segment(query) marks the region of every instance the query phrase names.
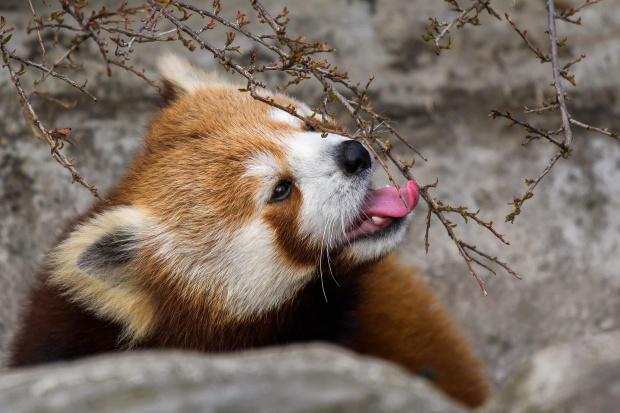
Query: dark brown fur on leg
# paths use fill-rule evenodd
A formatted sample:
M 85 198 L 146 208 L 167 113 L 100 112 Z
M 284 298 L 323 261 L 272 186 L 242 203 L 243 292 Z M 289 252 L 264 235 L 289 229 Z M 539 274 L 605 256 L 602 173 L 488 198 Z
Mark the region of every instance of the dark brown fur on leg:
M 362 277 L 361 305 L 353 313 L 359 328 L 350 342 L 353 348 L 359 352 L 390 360 L 406 367 L 413 372 L 429 378 L 447 394 L 469 407 L 480 407 L 490 396 L 490 387 L 481 362 L 463 335 L 455 326 L 446 310 L 439 302 L 428 286 L 409 268 L 404 267 L 394 255 L 377 264 Z
M 23 316 L 22 322 L 12 341 L 10 351 L 11 355 L 7 363 L 9 367 L 17 367 L 64 360 L 68 360 L 118 349 L 119 345 L 120 327 L 110 322 L 99 319 L 88 312 L 71 303 L 57 290 L 48 286 L 42 286 L 31 292 L 30 299 L 33 305 L 28 306 L 27 310 Z

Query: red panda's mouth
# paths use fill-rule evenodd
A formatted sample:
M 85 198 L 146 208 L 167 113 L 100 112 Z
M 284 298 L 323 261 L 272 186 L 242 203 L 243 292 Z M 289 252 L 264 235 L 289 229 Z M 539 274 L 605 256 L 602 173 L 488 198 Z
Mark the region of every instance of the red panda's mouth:
M 395 187 L 388 187 L 377 190 L 371 190 L 367 192 L 364 205 L 357 219 L 355 220 L 342 238 L 343 243 L 349 243 L 359 238 L 373 236 L 388 227 L 395 221 L 406 216 L 414 209 L 418 202 L 419 198 L 419 190 L 417 184 L 413 181 L 409 181 L 406 186 L 400 188 L 402 195 L 406 202 L 409 209 L 407 209 Z

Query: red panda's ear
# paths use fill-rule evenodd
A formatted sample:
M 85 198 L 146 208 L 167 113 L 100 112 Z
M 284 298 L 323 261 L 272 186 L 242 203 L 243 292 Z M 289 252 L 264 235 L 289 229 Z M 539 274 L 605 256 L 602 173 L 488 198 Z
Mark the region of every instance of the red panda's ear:
M 110 283 L 117 287 L 126 281 L 128 271 L 126 267 L 130 260 L 136 256 L 139 245 L 138 234 L 128 228 L 118 227 L 101 236 L 87 247 L 81 251 L 76 262 L 78 269 L 91 276 L 101 279 L 103 282 Z
M 174 82 L 173 82 L 166 78 L 162 78 L 159 87 L 159 91 L 161 102 L 161 106 L 164 107 L 169 105 L 176 100 L 182 97 L 183 95 Z
M 76 227 L 50 254 L 48 282 L 60 289 L 76 304 L 93 312 L 103 319 L 117 322 L 124 327 L 125 337 L 131 341 L 144 336 L 151 326 L 150 299 L 140 287 L 140 282 L 134 269 L 136 260 L 144 243 L 148 229 L 153 227 L 147 214 L 139 208 L 128 206 L 106 210 Z
M 162 79 L 160 86 L 160 93 L 165 106 L 180 98 L 210 85 L 225 83 L 214 74 L 207 73 L 197 68 L 185 59 L 173 54 L 168 54 L 159 59 L 158 66 Z

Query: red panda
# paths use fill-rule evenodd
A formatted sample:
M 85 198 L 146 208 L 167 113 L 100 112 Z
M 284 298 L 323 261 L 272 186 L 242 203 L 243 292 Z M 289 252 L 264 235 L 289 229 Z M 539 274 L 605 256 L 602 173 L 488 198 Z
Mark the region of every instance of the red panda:
M 142 149 L 125 177 L 109 195 L 110 204 L 98 203 L 70 224 L 48 255 L 37 286 L 32 292 L 11 346 L 9 364 L 14 367 L 71 359 L 103 352 L 151 348 L 188 349 L 207 352 L 231 351 L 292 342 L 321 340 L 392 361 L 431 379 L 442 391 L 469 407 L 479 406 L 489 397 L 489 386 L 481 362 L 433 294 L 412 270 L 402 266 L 392 252 L 405 235 L 408 211 L 394 187 L 371 190 L 373 159 L 361 143 L 332 133 L 324 138 L 298 119 L 236 90 L 237 86 L 204 73 L 178 57 L 168 56 L 160 62 L 164 106 L 150 123 Z M 306 117 L 312 113 L 306 105 L 280 94 L 263 92 L 284 106 L 292 105 Z M 401 189 L 411 209 L 418 203 L 418 188 L 412 181 Z

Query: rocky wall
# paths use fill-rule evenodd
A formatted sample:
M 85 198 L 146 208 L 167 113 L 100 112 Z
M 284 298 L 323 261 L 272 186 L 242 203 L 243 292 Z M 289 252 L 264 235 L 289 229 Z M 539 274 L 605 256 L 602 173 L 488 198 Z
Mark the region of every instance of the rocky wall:
M 511 209 L 507 203 L 527 190 L 523 179 L 538 177 L 555 151 L 545 142 L 532 142 L 528 148 L 522 146 L 524 132 L 489 117 L 489 108 L 520 110 L 523 106 L 538 107 L 542 96 L 552 96 L 550 67 L 539 63 L 507 23 L 481 14 L 481 27 L 469 26 L 451 33 L 451 49 L 436 57 L 432 45 L 421 40 L 429 16 L 448 20 L 447 2 L 414 0 L 264 1 L 266 8 L 279 11 L 285 4 L 291 11 L 291 31 L 329 43 L 338 49 L 329 59 L 360 82 L 376 74 L 371 93 L 374 107 L 394 120 L 394 126 L 428 157 L 428 163 L 418 160 L 412 171 L 423 184 L 440 179 L 434 195 L 448 203 L 482 210 L 481 217 L 496 222 L 496 227 L 512 244 L 504 247 L 481 229 L 455 218 L 459 235 L 509 263 L 524 279 L 519 281 L 499 269 L 497 275 L 483 274 L 489 296 L 486 300 L 441 226 L 431 226 L 429 253 L 425 255 L 423 237 L 426 212 L 421 204 L 400 253 L 406 261 L 424 270 L 427 277 L 484 358 L 498 395 L 488 411 L 507 411 L 505 406 L 516 406 L 514 411 L 570 411 L 569 406 L 589 406 L 596 411 L 608 411 L 618 398 L 620 377 L 617 333 L 620 326 L 620 216 L 620 141 L 574 128 L 574 153 L 568 161 L 561 160 L 528 201 L 514 224 L 502 223 Z M 34 137 L 20 116 L 16 94 L 5 69 L 0 71 L 0 352 L 6 348 L 7 339 L 43 252 L 67 220 L 94 201 L 88 190 L 70 184 L 70 175 L 49 157 L 49 148 Z M 44 123 L 69 128 L 77 146 L 68 149 L 68 157 L 76 157 L 78 170 L 104 192 L 122 175 L 138 145 L 143 128 L 156 107 L 157 93 L 139 79 L 122 72 L 108 80 L 103 65 L 89 65 L 84 76 L 99 102 L 93 103 L 62 88 L 55 91 L 77 100 L 79 109 L 67 110 L 49 104 L 42 113 Z M 583 10 L 581 27 L 559 23 L 558 30 L 569 39 L 561 59 L 572 59 L 585 52 L 588 57 L 574 69 L 579 87 L 565 86 L 573 99 L 568 105 L 572 115 L 584 122 L 620 131 L 620 3 L 609 0 Z M 545 9 L 541 1 L 521 0 L 513 7 L 496 0 L 497 11 L 509 14 L 541 48 L 547 45 Z M 33 59 L 39 45 L 34 36 L 24 34 L 29 15 L 25 1 L 3 1 L 0 12 L 16 30 L 10 45 Z M 171 46 L 137 49 L 134 62 L 153 76 L 155 56 Z M 525 402 L 540 382 L 554 383 L 544 395 L 566 386 L 575 389 L 571 396 L 544 397 Z M 557 357 L 557 350 L 580 349 L 594 356 L 576 366 L 574 356 Z M 294 93 L 312 105 L 318 94 L 307 88 Z M 211 56 L 193 54 L 193 59 L 202 66 L 215 67 Z M 246 7 L 246 1 L 234 0 L 224 5 L 236 10 Z M 575 368 L 582 372 L 583 386 L 570 381 Z M 604 372 L 604 384 L 593 378 L 599 370 Z M 388 179 L 379 172 L 375 181 L 385 183 Z M 83 50 L 84 59 L 96 57 L 89 50 Z M 0 409 L 4 390 L 0 384 Z M 612 353 L 599 360 L 595 355 Z

